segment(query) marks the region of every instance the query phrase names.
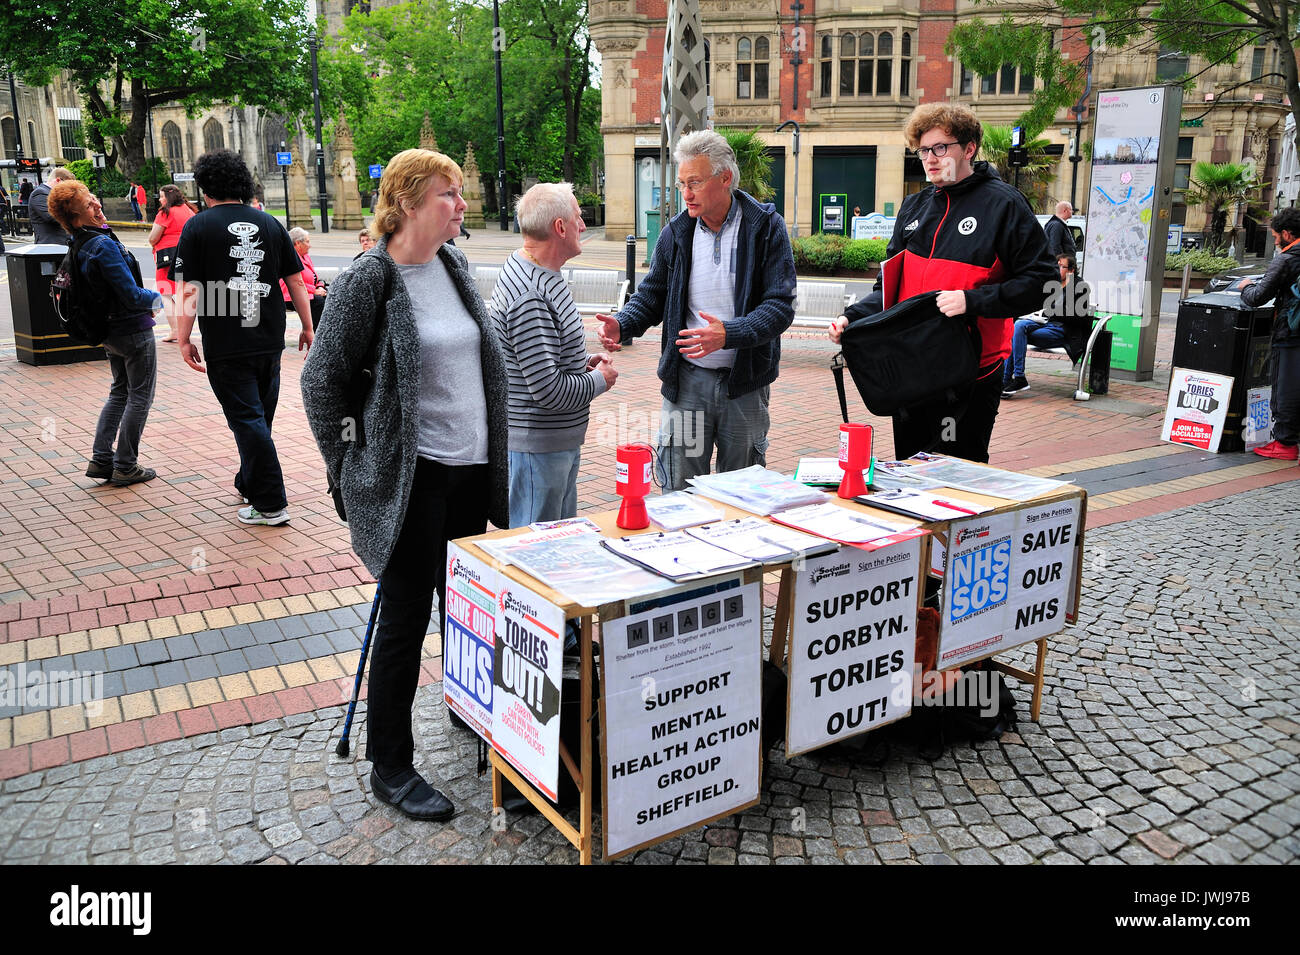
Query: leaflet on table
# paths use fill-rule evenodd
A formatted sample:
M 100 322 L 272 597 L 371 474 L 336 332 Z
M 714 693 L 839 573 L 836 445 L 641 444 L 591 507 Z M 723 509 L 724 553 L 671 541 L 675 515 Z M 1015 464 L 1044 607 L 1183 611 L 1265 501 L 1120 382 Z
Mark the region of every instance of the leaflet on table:
M 483 551 L 502 563 L 508 565 L 514 563 L 511 554 L 515 549 L 568 537 L 587 535 L 599 535 L 601 532 L 598 526 L 585 518 L 572 521 L 554 522 L 557 526 L 546 529 L 541 529 L 507 538 L 476 541 L 477 546 Z
M 721 473 L 703 475 L 689 480 L 698 493 L 760 515 L 768 515 L 790 508 L 825 501 L 825 493 L 799 483 L 786 476 L 758 465 L 754 465 L 747 468 Z
M 849 544 L 861 544 L 886 539 L 901 533 L 906 533 L 910 529 L 867 518 L 847 508 L 827 502 L 784 511 L 773 517 L 774 521 L 831 540 Z
M 921 476 L 914 468 L 918 462 L 914 461 L 886 461 L 876 462 L 870 485 L 874 490 L 890 490 L 899 488 L 926 489 L 943 487 L 939 482 Z
M 679 491 L 645 498 L 645 502 L 648 515 L 653 522 L 665 530 L 674 531 L 687 527 L 719 520 L 725 516 L 722 511 L 708 504 L 697 495 Z
M 941 496 L 932 491 L 896 489 L 855 497 L 854 500 L 867 506 L 929 521 L 948 521 L 976 515 L 989 511 L 992 507 L 954 498 Z
M 651 533 L 619 538 L 606 538 L 601 541 L 605 547 L 624 558 L 675 581 L 689 580 L 754 566 L 756 561 L 745 558 L 683 532 Z
M 766 563 L 791 560 L 797 557 L 810 557 L 838 550 L 836 542 L 779 525 L 757 517 L 748 517 L 715 523 L 690 529 L 686 533 L 738 555 Z
M 1016 473 L 962 460 L 947 458 L 933 458 L 916 462 L 911 472 L 938 482 L 943 486 L 1016 501 L 1026 501 L 1066 486 L 1065 482 Z
M 532 530 L 538 532 L 571 527 L 581 528 L 592 533 L 601 533 L 600 527 L 587 517 L 575 517 L 550 521 L 535 522 L 527 526 Z
M 794 478 L 796 482 L 807 485 L 829 487 L 838 487 L 841 483 L 844 473 L 840 468 L 838 458 L 830 457 L 804 457 L 799 461 Z M 866 484 L 872 483 L 877 460 L 873 457 L 869 468 L 862 472 Z
M 504 560 L 518 567 L 581 606 L 595 607 L 605 603 L 658 592 L 672 585 L 669 581 L 623 559 L 602 546 L 603 536 L 584 532 L 554 536 L 548 533 L 540 535 L 525 535 L 497 543 Z

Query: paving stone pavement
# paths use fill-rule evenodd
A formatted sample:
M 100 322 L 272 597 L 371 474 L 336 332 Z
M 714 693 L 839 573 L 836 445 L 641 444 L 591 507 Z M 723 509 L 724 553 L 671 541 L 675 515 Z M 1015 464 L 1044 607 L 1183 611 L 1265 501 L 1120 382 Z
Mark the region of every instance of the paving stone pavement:
M 633 864 L 948 864 L 1293 863 L 1300 859 L 1300 650 L 1300 559 L 1292 516 L 1300 511 L 1300 485 L 1290 482 L 1089 533 L 1081 623 L 1053 639 L 1041 720 L 1028 722 L 1028 692 L 1017 685 L 1020 727 L 996 742 L 953 746 L 932 764 L 901 742 L 885 764 L 875 769 L 841 749 L 789 759 L 771 753 L 758 807 L 635 854 Z M 336 707 L 150 746 L 10 779 L 0 792 L 0 863 L 573 863 L 578 854 L 539 817 L 492 817 L 489 784 L 475 775 L 476 743 L 467 733 L 449 728 L 436 684 L 420 689 L 416 709 L 417 764 L 458 805 L 458 815 L 447 825 L 419 824 L 372 800 L 364 759 L 340 760 L 333 752 L 343 713 Z M 364 727 L 355 752 L 364 752 Z

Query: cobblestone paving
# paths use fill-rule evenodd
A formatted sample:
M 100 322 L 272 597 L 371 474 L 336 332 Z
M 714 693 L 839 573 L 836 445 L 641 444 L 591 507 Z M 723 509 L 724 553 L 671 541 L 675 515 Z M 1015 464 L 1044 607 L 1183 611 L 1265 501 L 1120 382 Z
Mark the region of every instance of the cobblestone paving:
M 1028 693 L 1017 686 L 1021 727 L 996 742 L 954 746 L 932 764 L 902 744 L 879 769 L 826 750 L 789 761 L 772 754 L 759 807 L 636 854 L 635 864 L 1045 863 L 1059 864 L 1296 862 L 1300 857 L 1300 676 L 1299 546 L 1292 523 L 1300 507 L 1300 485 L 1292 483 L 1096 531 L 1089 536 L 1082 623 L 1055 639 L 1040 722 L 1028 723 Z M 539 817 L 491 817 L 490 786 L 476 775 L 474 738 L 447 725 L 438 684 L 419 691 L 416 718 L 419 767 L 457 803 L 458 815 L 447 825 L 419 824 L 372 800 L 365 760 L 340 760 L 332 753 L 343 716 L 338 708 L 153 746 L 12 779 L 0 791 L 0 862 L 120 863 L 575 862 L 577 853 Z

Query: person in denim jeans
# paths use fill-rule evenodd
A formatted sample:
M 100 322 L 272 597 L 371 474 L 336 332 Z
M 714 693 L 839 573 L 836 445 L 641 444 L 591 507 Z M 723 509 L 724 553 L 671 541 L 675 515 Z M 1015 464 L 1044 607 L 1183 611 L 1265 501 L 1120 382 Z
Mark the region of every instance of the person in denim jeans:
M 598 314 L 600 341 L 613 352 L 656 325 L 663 324 L 659 373 L 663 402 L 658 442 L 667 477 L 664 490 L 681 490 L 689 478 L 708 473 L 716 444 L 718 472 L 765 464 L 770 422 L 769 386 L 779 375 L 780 337 L 793 321 L 796 273 L 786 225 L 771 203 L 759 203 L 739 188 L 739 169 L 734 153 L 723 137 L 707 129 L 683 136 L 675 152 L 678 168 L 677 187 L 687 210 L 669 221 L 657 243 L 649 273 L 616 316 Z
M 88 233 L 78 255 L 78 265 L 90 300 L 103 302 L 110 309 L 108 338 L 103 342 L 113 377 L 110 395 L 101 412 L 86 476 L 109 481 L 117 487 L 150 481 L 157 473 L 138 464 L 139 442 L 153 401 L 156 379 L 156 350 L 153 314 L 162 304 L 159 294 L 144 287 L 136 258 L 107 229 L 102 207 L 84 184 L 75 180 L 57 182 L 49 194 L 48 211 L 75 240 Z
M 314 338 L 311 312 L 301 274 L 302 266 L 284 227 L 272 217 L 247 205 L 255 193 L 251 174 L 241 157 L 230 150 L 215 150 L 201 155 L 194 166 L 195 179 L 207 208 L 184 224 L 173 262 L 172 277 L 184 295 L 177 333 L 180 356 L 193 370 L 205 373 L 225 416 L 239 452 L 240 465 L 232 483 L 245 504 L 236 516 L 242 524 L 277 526 L 288 523 L 287 491 L 271 430 L 279 396 L 281 354 L 285 346 L 285 311 L 278 284 L 284 278 L 301 320 L 299 351 L 309 348 Z M 190 334 L 198 320 L 207 364 Z

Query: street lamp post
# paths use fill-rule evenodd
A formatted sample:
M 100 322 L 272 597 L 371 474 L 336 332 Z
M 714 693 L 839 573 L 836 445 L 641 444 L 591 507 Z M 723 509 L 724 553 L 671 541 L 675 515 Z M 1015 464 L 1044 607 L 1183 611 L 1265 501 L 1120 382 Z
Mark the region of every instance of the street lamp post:
M 326 235 L 329 231 L 328 212 L 328 200 L 325 175 L 322 122 L 318 69 L 318 59 L 319 35 L 313 31 L 311 42 L 311 59 L 315 129 L 315 144 L 317 179 L 321 220 L 321 232 Z
M 287 180 L 287 166 L 280 165 L 282 176 L 282 183 L 285 205 L 285 222 L 286 230 L 291 229 Z M 286 140 L 280 140 L 280 151 L 283 152 L 287 150 Z M 279 161 L 277 156 L 277 162 Z
M 509 230 L 508 211 L 508 201 L 506 193 L 505 149 L 501 49 L 503 43 L 500 25 L 498 0 L 493 0 L 493 45 L 495 66 L 497 139 L 497 188 L 500 228 L 503 232 Z
M 775 132 L 779 132 L 788 126 L 793 127 L 794 182 L 793 195 L 793 214 L 791 222 L 792 229 L 791 233 L 792 237 L 797 238 L 799 234 L 798 229 L 798 196 L 799 174 L 800 130 L 798 122 L 789 119 L 777 127 Z

